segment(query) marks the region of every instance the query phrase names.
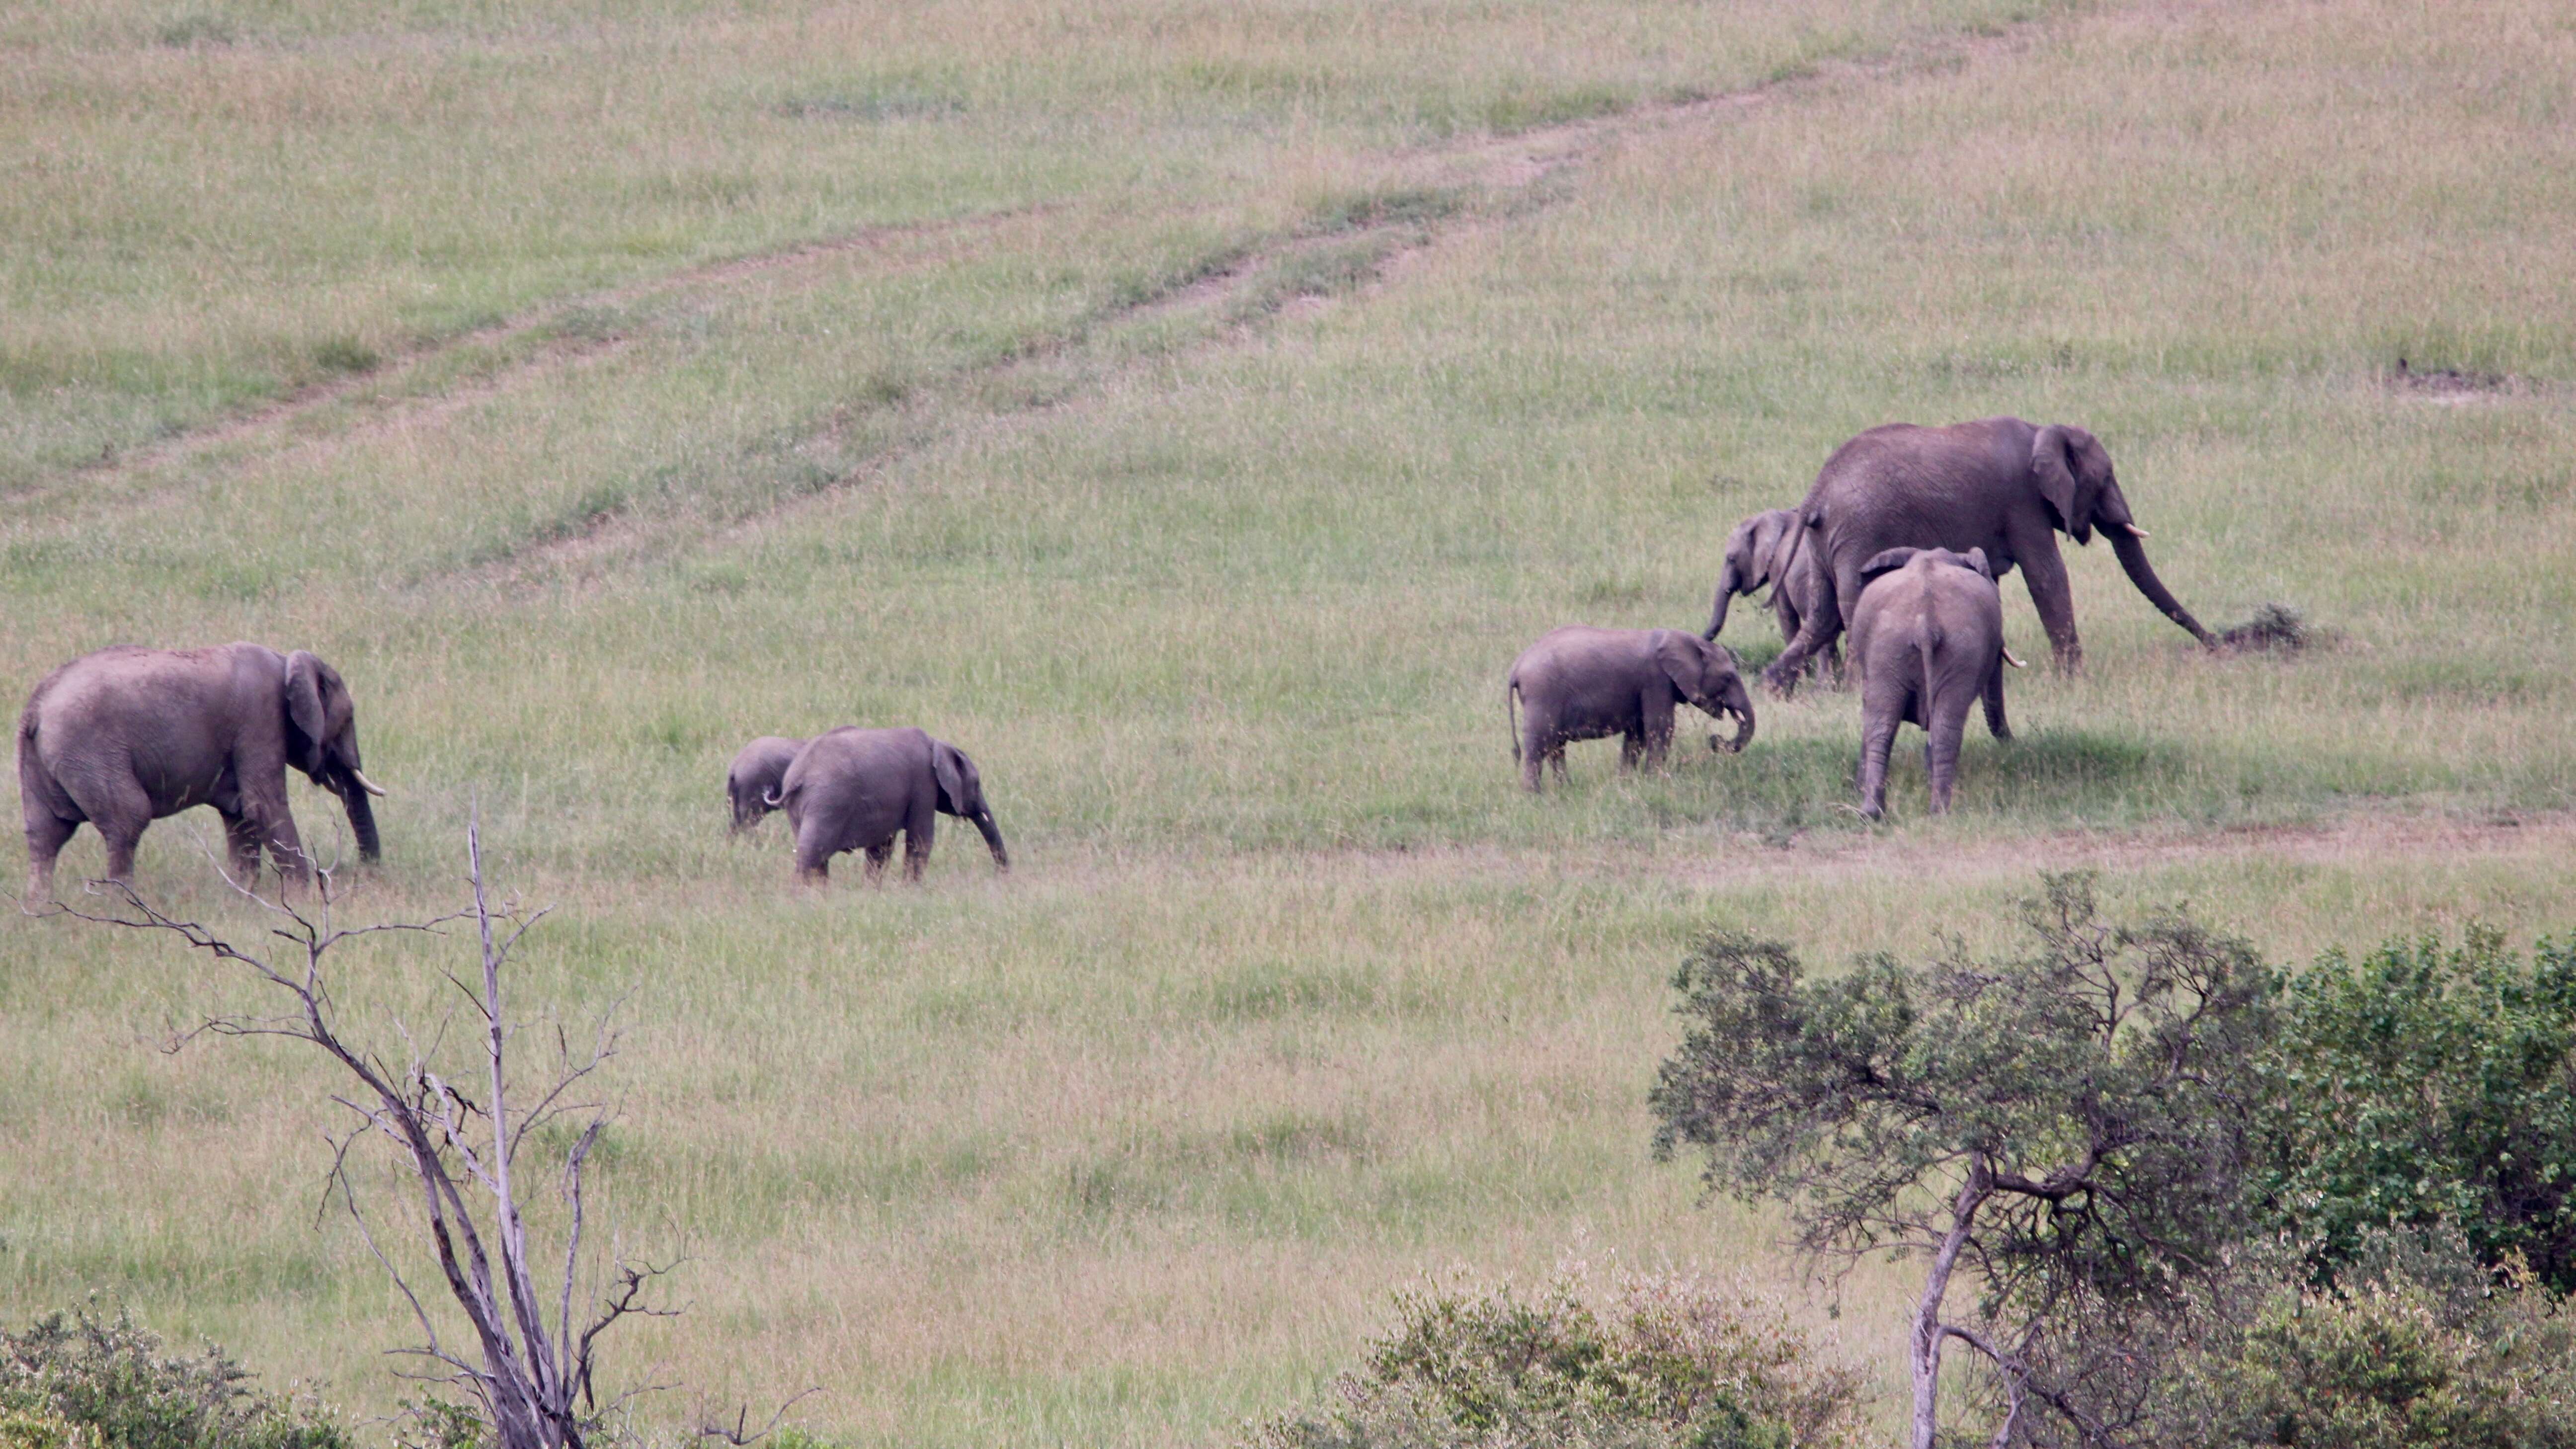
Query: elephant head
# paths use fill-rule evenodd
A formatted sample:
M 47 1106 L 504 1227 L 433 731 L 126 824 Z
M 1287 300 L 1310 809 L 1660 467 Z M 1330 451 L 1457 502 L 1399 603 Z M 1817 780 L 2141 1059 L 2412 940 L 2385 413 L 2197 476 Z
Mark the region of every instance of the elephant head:
M 1972 548 L 1964 554 L 1941 548 L 1898 547 L 1881 551 L 1863 564 L 1860 575 L 1864 584 L 1886 573 L 1902 568 L 1919 556 L 1930 555 L 1936 561 L 1969 569 L 1992 582 L 1994 575 L 1989 559 L 1982 548 Z
M 2206 646 L 2215 646 L 2215 639 L 2164 586 L 2148 562 L 2141 541 L 2149 535 L 2135 523 L 2106 451 L 2095 436 L 2081 428 L 2059 424 L 2040 429 L 2033 441 L 2031 467 L 2033 482 L 2061 529 L 2080 545 L 2088 544 L 2096 526 L 2109 538 L 2121 565 L 2135 587 L 2165 614 Z
M 1733 596 L 1748 595 L 1767 585 L 1776 586 L 1785 577 L 1800 536 L 1795 510 L 1779 509 L 1754 515 L 1737 524 L 1726 543 L 1709 626 L 1701 637 L 1713 641 L 1722 631 Z
M 1695 707 L 1715 718 L 1735 717 L 1738 726 L 1731 738 L 1712 733 L 1708 739 L 1712 749 L 1738 753 L 1749 743 L 1756 729 L 1751 699 L 1739 675 L 1732 653 L 1722 646 L 1676 631 L 1664 630 L 1655 645 L 1656 659 L 1677 690 Z
M 362 773 L 352 697 L 338 672 L 309 651 L 298 650 L 289 656 L 282 690 L 288 727 L 286 744 L 289 763 L 341 799 L 362 859 L 372 861 L 379 857 L 379 838 L 368 797 L 387 793 Z
M 940 798 L 938 808 L 946 813 L 968 820 L 978 828 L 999 870 L 1007 872 L 1010 866 L 1005 844 L 983 795 L 978 769 L 964 753 L 943 741 L 932 741 L 932 767 Z

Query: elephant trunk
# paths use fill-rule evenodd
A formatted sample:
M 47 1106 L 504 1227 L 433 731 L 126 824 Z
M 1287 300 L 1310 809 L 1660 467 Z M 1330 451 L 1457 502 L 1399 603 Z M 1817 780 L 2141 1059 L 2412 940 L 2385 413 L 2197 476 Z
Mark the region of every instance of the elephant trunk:
M 1713 731 L 1708 740 L 1712 750 L 1733 753 L 1741 752 L 1751 741 L 1755 732 L 1755 719 L 1749 696 L 1745 695 L 1740 700 L 1724 702 L 1721 711 L 1711 711 L 1721 718 L 1731 713 L 1739 723 L 1731 737 L 1723 737 Z
M 380 840 L 368 792 L 352 772 L 343 772 L 336 784 L 362 861 L 373 862 L 380 858 Z
M 1005 872 L 1009 871 L 1009 860 L 1004 840 L 989 810 L 980 808 L 970 818 L 979 830 L 993 857 L 998 871 Z
M 2105 529 L 2123 569 L 2135 587 L 2167 617 L 2190 633 L 2205 647 L 2215 647 L 2215 639 L 2199 622 L 2163 585 L 2146 558 L 2143 546 L 2129 527 L 2114 526 Z
M 1733 564 L 1729 563 L 1723 569 L 1716 588 L 1711 620 L 1702 637 L 1713 642 L 1722 631 L 1736 588 L 1738 576 Z

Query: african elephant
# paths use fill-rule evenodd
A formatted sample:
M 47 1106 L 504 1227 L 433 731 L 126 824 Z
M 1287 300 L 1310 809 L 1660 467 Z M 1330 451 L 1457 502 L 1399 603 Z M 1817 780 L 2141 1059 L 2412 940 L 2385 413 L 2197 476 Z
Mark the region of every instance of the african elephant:
M 1674 731 L 1676 703 L 1684 700 L 1713 717 L 1734 716 L 1740 724 L 1731 738 L 1710 735 L 1711 749 L 1742 750 L 1756 728 L 1751 702 L 1729 650 L 1678 630 L 1611 630 L 1577 625 L 1555 629 L 1524 651 L 1513 665 L 1506 681 L 1507 721 L 1517 699 L 1522 713 L 1513 725 L 1514 751 L 1527 790 L 1538 791 L 1542 760 L 1553 762 L 1560 782 L 1565 779 L 1564 746 L 1569 741 L 1622 735 L 1621 768 L 1634 768 L 1641 753 L 1650 766 L 1661 766 Z
M 988 808 L 975 765 L 962 752 L 916 728 L 866 729 L 844 726 L 815 738 L 797 753 L 767 805 L 786 810 L 796 845 L 796 871 L 800 881 L 819 882 L 827 878 L 829 858 L 844 851 L 864 850 L 868 880 L 879 880 L 898 830 L 905 836 L 905 878 L 917 883 L 933 846 L 936 813 L 969 819 L 979 829 L 1000 872 L 1010 869 L 1006 846 Z
M 60 666 L 35 688 L 18 724 L 17 757 L 30 862 L 29 900 L 47 900 L 58 853 L 84 820 L 106 840 L 108 877 L 130 881 L 136 846 L 149 822 L 201 804 L 214 806 L 225 822 L 232 874 L 246 883 L 255 875 L 263 845 L 288 879 L 303 880 L 310 865 L 289 810 L 285 772 L 290 764 L 342 800 L 362 860 L 377 859 L 380 841 L 368 797 L 385 793 L 362 773 L 351 695 L 338 672 L 308 651 L 286 655 L 253 643 L 173 652 L 121 645 Z
M 1808 611 L 1817 576 L 1813 555 L 1803 547 L 1804 531 L 1797 526 L 1795 509 L 1774 509 L 1748 517 L 1736 526 L 1726 543 L 1709 626 L 1701 636 L 1713 642 L 1723 630 L 1733 597 L 1748 596 L 1767 585 L 1771 590 L 1769 605 L 1781 629 L 1783 641 L 1794 640 Z M 1839 645 L 1829 645 L 1828 663 L 1839 670 Z
M 799 738 L 764 736 L 752 740 L 739 751 L 729 766 L 726 785 L 732 818 L 731 832 L 738 834 L 758 824 L 774 808 L 766 798 L 778 791 L 789 765 L 809 741 Z
M 2067 425 L 2036 426 L 2017 418 L 1998 417 L 1940 427 L 1899 424 L 1870 429 L 1848 441 L 1829 458 L 1799 510 L 1805 544 L 1816 560 L 1819 578 L 1799 634 L 1763 674 L 1764 685 L 1785 697 L 1802 666 L 1839 634 L 1862 589 L 1863 565 L 1892 547 L 1982 549 L 1996 578 L 2020 566 L 2061 668 L 2072 670 L 2082 661 L 2067 576 L 2055 537 L 2060 530 L 2082 545 L 2101 527 L 2131 581 L 2150 602 L 2208 647 L 2216 641 L 2158 580 L 2140 543 L 2148 534 L 2136 525 L 2105 450 L 2091 433 Z
M 1944 549 L 1896 548 L 1871 557 L 1862 568 L 1863 587 L 1851 622 L 1852 656 L 1862 678 L 1863 748 L 1859 780 L 1863 815 L 1874 820 L 1883 815 L 1886 776 L 1893 739 L 1901 722 L 1925 728 L 1932 814 L 1948 811 L 1958 756 L 1970 702 L 1981 698 L 1989 731 L 1997 739 L 2011 738 L 2003 700 L 2003 668 L 2021 664 L 2003 645 L 2000 593 L 1981 549 L 1963 555 Z

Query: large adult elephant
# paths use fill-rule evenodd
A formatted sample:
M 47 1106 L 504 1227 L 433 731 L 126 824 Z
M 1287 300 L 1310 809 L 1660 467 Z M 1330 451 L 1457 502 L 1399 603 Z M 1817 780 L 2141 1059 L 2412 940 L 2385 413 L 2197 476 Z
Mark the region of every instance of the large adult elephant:
M 122 645 L 85 656 L 59 667 L 35 688 L 18 724 L 17 757 L 30 862 L 29 901 L 48 899 L 57 855 L 82 822 L 92 823 L 106 842 L 108 878 L 130 881 L 136 845 L 150 822 L 198 805 L 212 805 L 224 819 L 234 877 L 248 882 L 265 847 L 289 879 L 304 880 L 311 866 L 289 810 L 285 774 L 290 764 L 342 800 L 361 858 L 375 860 L 380 844 L 368 797 L 385 793 L 362 773 L 351 695 L 338 672 L 308 651 L 286 654 L 255 644 L 169 652 Z
M 1861 593 L 1865 563 L 1892 548 L 1982 549 L 1997 578 L 2019 565 L 2062 670 L 2081 662 L 2068 578 L 2055 536 L 2061 532 L 2086 545 L 2097 527 L 2109 538 L 2127 576 L 2148 600 L 2206 646 L 2216 641 L 2158 579 L 2140 543 L 2148 534 L 2136 524 L 2106 452 L 2092 433 L 2070 425 L 2039 426 L 2014 417 L 1997 417 L 1939 427 L 1898 424 L 1871 429 L 1847 441 L 1827 461 L 1798 513 L 1819 572 L 1798 637 L 1765 669 L 1763 684 L 1785 697 L 1805 663 L 1839 636 Z

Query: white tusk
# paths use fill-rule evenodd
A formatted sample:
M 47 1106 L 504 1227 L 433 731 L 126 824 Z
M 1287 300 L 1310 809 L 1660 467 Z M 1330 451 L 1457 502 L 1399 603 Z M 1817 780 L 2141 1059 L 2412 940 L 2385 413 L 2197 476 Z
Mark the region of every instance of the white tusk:
M 2144 539 L 2150 537 L 2149 531 L 2135 525 L 2131 524 L 2126 526 L 2129 534 L 2136 539 Z
M 2001 652 L 2004 662 L 2015 668 L 2026 668 L 2025 663 L 2011 654 L 2008 648 L 2003 648 Z
M 377 785 L 357 769 L 353 768 L 348 771 L 353 780 L 369 794 L 378 797 L 385 797 L 388 793 L 384 788 Z

